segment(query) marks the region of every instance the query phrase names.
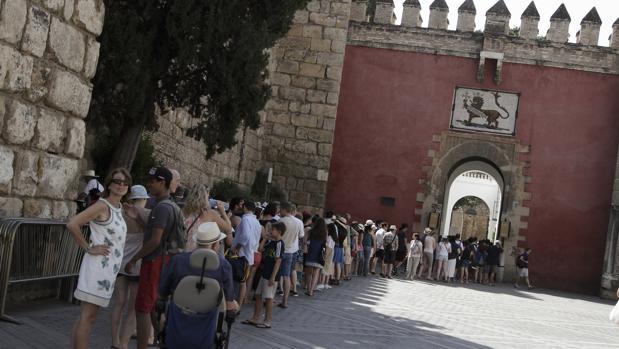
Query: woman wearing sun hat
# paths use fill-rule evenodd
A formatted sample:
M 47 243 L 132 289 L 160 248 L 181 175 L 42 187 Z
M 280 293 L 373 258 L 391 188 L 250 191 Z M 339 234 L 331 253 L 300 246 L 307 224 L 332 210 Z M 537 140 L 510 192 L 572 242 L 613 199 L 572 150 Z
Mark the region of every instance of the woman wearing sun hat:
M 115 299 L 111 314 L 112 334 L 112 348 L 127 348 L 131 337 L 134 333 L 136 329 L 135 306 L 135 301 L 137 292 L 140 267 L 140 261 L 137 262 L 131 273 L 126 273 L 124 270 L 125 266 L 142 247 L 143 239 L 144 222 L 147 221 L 150 210 L 146 209 L 134 210 L 131 208 L 135 207 L 144 208 L 149 197 L 144 186 L 140 185 L 133 185 L 128 200 L 129 202 L 124 204 L 123 211 L 123 217 L 127 226 L 127 234 L 121 267 L 115 287 L 113 299 Z M 121 320 L 122 315 L 127 308 L 127 319 Z M 135 216 L 139 212 L 140 216 Z

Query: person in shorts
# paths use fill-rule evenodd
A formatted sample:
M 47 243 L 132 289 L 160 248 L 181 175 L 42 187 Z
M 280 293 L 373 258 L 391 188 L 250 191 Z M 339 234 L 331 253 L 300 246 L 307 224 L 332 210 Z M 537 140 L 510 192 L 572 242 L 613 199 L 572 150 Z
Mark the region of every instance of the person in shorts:
M 153 326 L 151 319 L 155 314 L 155 307 L 158 296 L 159 281 L 163 265 L 170 259 L 163 254 L 165 240 L 174 229 L 176 216 L 175 210 L 181 211 L 170 199 L 170 187 L 173 177 L 172 171 L 164 167 L 156 167 L 149 170 L 147 185 L 151 195 L 156 198 L 156 204 L 151 211 L 144 230 L 143 246 L 125 266 L 125 272 L 130 273 L 138 260 L 141 260 L 140 274 L 135 306 L 136 312 L 138 348 L 143 349 L 147 348 L 149 335 Z
M 254 312 L 252 318 L 241 322 L 244 324 L 253 325 L 259 328 L 271 328 L 272 319 L 273 301 L 276 290 L 277 280 L 280 276 L 282 262 L 285 246 L 282 238 L 286 231 L 286 225 L 281 222 L 276 222 L 271 224 L 270 239 L 265 245 L 262 254 L 262 261 L 261 278 L 255 293 L 255 301 Z M 260 321 L 263 303 L 265 308 L 264 320 Z
M 531 248 L 526 248 L 524 253 L 523 253 L 518 256 L 516 264 L 518 268 L 518 272 L 519 278 L 513 286 L 520 289 L 519 282 L 520 280 L 524 280 L 529 290 L 535 288 L 531 284 L 529 278 L 529 256 L 532 250 Z
M 388 230 L 385 234 L 383 239 L 384 255 L 384 265 L 382 277 L 392 278 L 393 265 L 395 261 L 396 252 L 398 248 L 398 240 L 395 234 L 396 227 L 395 225 L 391 225 Z

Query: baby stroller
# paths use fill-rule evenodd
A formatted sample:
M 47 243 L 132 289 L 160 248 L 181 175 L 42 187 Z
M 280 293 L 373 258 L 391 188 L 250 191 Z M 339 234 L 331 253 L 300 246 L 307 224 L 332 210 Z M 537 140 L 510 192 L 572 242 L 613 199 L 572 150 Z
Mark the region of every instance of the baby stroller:
M 219 267 L 219 259 L 215 251 L 204 249 L 197 249 L 190 256 L 190 267 L 202 270 L 200 275 L 190 275 L 185 277 L 180 281 L 167 305 L 158 306 L 158 319 L 164 311 L 166 315 L 165 329 L 160 333 L 159 338 L 160 347 L 173 349 L 180 348 L 228 348 L 231 327 L 235 317 L 234 313 L 226 311 L 224 296 L 219 284 L 216 280 L 204 276 L 204 271 L 215 270 Z

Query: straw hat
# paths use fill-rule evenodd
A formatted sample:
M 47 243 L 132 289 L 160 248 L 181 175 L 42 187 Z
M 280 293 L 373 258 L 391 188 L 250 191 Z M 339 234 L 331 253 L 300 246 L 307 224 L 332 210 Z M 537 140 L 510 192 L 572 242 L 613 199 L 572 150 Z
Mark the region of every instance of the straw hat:
M 201 223 L 193 237 L 195 243 L 201 245 L 206 245 L 211 244 L 217 242 L 226 238 L 226 235 L 220 231 L 216 223 L 212 222 Z
M 83 172 L 82 177 L 85 178 L 99 178 L 99 176 L 95 174 L 95 171 L 93 170 L 87 170 Z

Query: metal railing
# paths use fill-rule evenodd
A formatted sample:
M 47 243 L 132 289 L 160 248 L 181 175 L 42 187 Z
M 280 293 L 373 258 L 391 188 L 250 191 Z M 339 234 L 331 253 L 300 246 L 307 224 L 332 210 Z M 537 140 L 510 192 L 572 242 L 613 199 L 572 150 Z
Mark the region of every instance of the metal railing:
M 7 297 L 7 292 L 10 284 L 25 282 L 73 277 L 79 275 L 79 270 L 84 253 L 75 242 L 73 237 L 66 227 L 66 222 L 47 219 L 25 218 L 6 218 L 0 220 L 0 320 L 17 322 L 5 314 L 5 308 Z M 83 230 L 84 236 L 88 236 L 88 226 L 84 226 Z

